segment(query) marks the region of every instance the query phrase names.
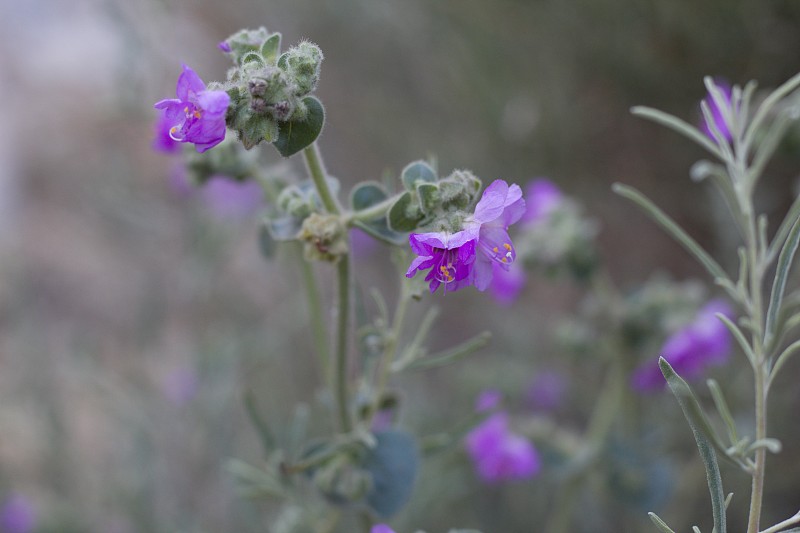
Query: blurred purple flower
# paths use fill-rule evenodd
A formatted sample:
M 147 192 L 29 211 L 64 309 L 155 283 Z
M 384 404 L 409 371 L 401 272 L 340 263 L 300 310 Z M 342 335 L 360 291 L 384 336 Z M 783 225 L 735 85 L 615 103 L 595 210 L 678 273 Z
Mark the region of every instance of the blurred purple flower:
M 164 153 L 176 153 L 180 151 L 179 143 L 170 136 L 170 128 L 172 127 L 173 123 L 167 116 L 166 112 L 161 112 L 155 124 L 155 135 L 152 144 L 154 150 Z
M 226 218 L 233 219 L 242 218 L 255 212 L 263 205 L 263 192 L 260 185 L 255 180 L 237 181 L 221 175 L 211 176 L 202 189 L 201 195 L 213 213 L 220 218 Z
M 546 412 L 555 410 L 560 406 L 564 399 L 568 388 L 568 382 L 566 378 L 562 373 L 550 370 L 538 373 L 532 381 L 527 390 L 526 397 L 528 405 L 534 410 Z
M 189 403 L 196 395 L 199 388 L 199 379 L 196 371 L 192 367 L 184 366 L 174 369 L 165 375 L 162 384 L 163 393 L 169 402 L 176 407 L 182 407 Z
M 725 141 L 732 140 L 732 135 L 725 119 L 724 111 L 719 107 L 711 94 L 708 94 L 702 101 L 708 106 L 713 122 L 714 126 Z M 723 81 L 716 80 L 712 83 L 722 92 L 726 107 L 730 110 L 731 104 L 731 87 Z M 716 143 L 716 139 L 708 122 L 703 115 L 701 126 L 703 132 Z
M 523 268 L 518 266 L 513 266 L 507 271 L 498 265 L 494 265 L 493 277 L 489 288 L 492 296 L 496 302 L 502 305 L 509 306 L 515 302 L 526 285 L 527 277 Z
M 731 340 L 729 331 L 714 313 L 719 313 L 732 320 L 734 312 L 724 300 L 712 300 L 700 310 L 693 321 L 670 336 L 661 349 L 659 355 L 664 357 L 681 377 L 687 380 L 692 380 L 701 377 L 708 366 L 725 364 L 730 351 Z M 655 358 L 644 362 L 632 375 L 632 387 L 642 393 L 662 389 L 666 383 Z
M 480 393 L 475 403 L 475 411 L 480 413 L 492 411 L 498 407 L 502 400 L 502 393 L 496 389 L 487 389 Z
M 525 209 L 525 202 L 522 198 L 522 191 L 517 184 L 509 186 L 504 180 L 496 180 L 485 190 L 472 215 L 464 222 L 464 229 L 455 233 L 437 232 L 410 235 L 409 240 L 413 252 L 419 255 L 412 262 L 406 274 L 410 279 L 417 271 L 431 269 L 425 279 L 433 293 L 441 284 L 445 284 L 445 290 L 454 291 L 473 284 L 479 291 L 484 291 L 492 280 L 494 263 L 507 271 L 515 258 L 515 251 L 507 232 L 508 227 L 521 217 Z
M 217 44 L 218 49 L 225 53 L 230 53 L 232 50 L 229 44 L 225 41 L 222 41 Z
M 176 161 L 170 169 L 168 176 L 168 186 L 171 193 L 172 193 L 178 198 L 184 199 L 189 197 L 196 191 L 197 187 L 191 180 L 185 165 L 182 161 Z
M 486 482 L 492 484 L 515 479 L 526 479 L 534 476 L 541 469 L 538 454 L 533 446 L 526 438 L 511 431 L 508 426 L 508 415 L 502 411 L 491 416 L 467 434 L 465 445 L 480 477 Z
M 525 196 L 527 208 L 520 222 L 527 223 L 536 223 L 541 221 L 555 209 L 563 199 L 563 195 L 560 189 L 551 181 L 545 178 L 539 178 L 529 183 L 526 188 Z
M 375 250 L 378 244 L 377 240 L 359 228 L 352 228 L 350 231 L 350 236 L 351 252 L 354 257 L 359 258 L 365 258 L 370 256 Z
M 13 494 L 4 501 L 0 510 L 0 530 L 4 533 L 29 533 L 34 529 L 36 518 L 35 510 L 31 502 L 26 498 L 20 494 Z
M 371 529 L 370 533 L 395 533 L 388 525 L 382 524 L 375 524 Z
M 194 143 L 198 152 L 203 152 L 218 144 L 224 139 L 226 130 L 225 118 L 230 98 L 226 92 L 221 90 L 212 91 L 206 89 L 206 85 L 194 71 L 184 64 L 183 71 L 179 77 L 176 89 L 177 99 L 165 99 L 155 104 L 154 108 L 163 110 L 166 117 L 169 135 L 174 141 Z

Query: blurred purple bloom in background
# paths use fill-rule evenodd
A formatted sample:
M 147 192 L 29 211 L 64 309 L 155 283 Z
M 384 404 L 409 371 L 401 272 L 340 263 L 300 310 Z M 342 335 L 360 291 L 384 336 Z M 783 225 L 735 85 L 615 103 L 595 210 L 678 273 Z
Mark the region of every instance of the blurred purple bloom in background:
M 225 53 L 230 53 L 232 50 L 229 44 L 225 41 L 222 41 L 217 44 L 218 49 Z
M 0 530 L 3 533 L 28 533 L 33 530 L 36 522 L 35 509 L 29 500 L 20 494 L 15 493 L 7 498 L 0 509 Z
M 730 130 L 726 122 L 723 110 L 717 104 L 710 93 L 702 100 L 708 107 L 713 120 L 713 124 L 719 133 L 725 140 L 730 141 L 732 137 Z M 723 81 L 715 80 L 714 84 L 723 94 L 726 106 L 730 109 L 731 105 L 731 87 Z M 716 140 L 711 127 L 703 115 L 701 126 L 703 132 L 716 143 Z
M 527 206 L 521 222 L 526 223 L 535 223 L 541 221 L 558 206 L 563 199 L 563 195 L 560 189 L 551 181 L 545 178 L 540 178 L 530 182 L 526 187 L 525 196 Z
M 537 374 L 528 387 L 526 395 L 526 399 L 529 406 L 534 410 L 546 412 L 556 410 L 562 403 L 568 390 L 569 383 L 565 375 L 557 371 L 549 370 Z
M 352 255 L 357 258 L 365 258 L 371 256 L 378 246 L 378 242 L 375 238 L 358 228 L 355 227 L 350 229 L 350 242 Z
M 713 300 L 702 308 L 691 323 L 678 330 L 668 338 L 658 355 L 664 357 L 681 377 L 687 380 L 697 379 L 703 375 L 708 366 L 725 364 L 729 355 L 731 341 L 729 331 L 720 319 L 714 313 L 719 313 L 730 319 L 733 319 L 733 312 L 728 303 L 722 300 Z M 664 388 L 665 382 L 655 357 L 642 364 L 632 375 L 632 386 L 641 393 Z
M 163 110 L 169 127 L 168 132 L 170 137 L 179 142 L 190 142 L 195 144 L 198 152 L 203 152 L 218 144 L 224 139 L 226 130 L 225 117 L 230 98 L 225 91 L 211 91 L 206 89 L 206 85 L 192 69 L 185 65 L 178 80 L 176 90 L 177 99 L 165 99 L 155 104 L 154 108 Z
M 500 412 L 493 415 L 469 432 L 466 437 L 466 448 L 480 477 L 485 481 L 492 484 L 515 479 L 526 479 L 534 476 L 540 470 L 540 463 L 538 455 L 534 447 L 526 438 L 511 431 L 508 426 L 508 415 L 504 412 Z
M 495 180 L 484 192 L 473 213 L 465 222 L 464 229 L 455 233 L 437 232 L 410 235 L 409 240 L 412 250 L 418 257 L 413 260 L 406 274 L 410 279 L 417 271 L 431 269 L 425 279 L 430 283 L 430 289 L 433 293 L 441 284 L 445 284 L 445 290 L 454 291 L 473 284 L 480 291 L 486 290 L 492 280 L 495 263 L 507 271 L 515 258 L 515 251 L 507 232 L 508 227 L 523 215 L 525 207 L 521 189 L 516 184 L 509 186 L 504 180 Z
M 375 524 L 371 529 L 370 533 L 396 533 L 390 527 L 384 524 Z
M 480 393 L 475 403 L 475 411 L 480 413 L 494 410 L 499 406 L 502 400 L 502 393 L 496 389 L 487 389 Z
M 163 394 L 171 404 L 177 407 L 182 407 L 190 402 L 196 395 L 199 388 L 199 379 L 196 371 L 192 368 L 188 366 L 182 366 L 171 371 L 164 376 L 162 384 Z
M 237 181 L 221 175 L 211 177 L 202 187 L 201 194 L 205 202 L 214 214 L 220 218 L 234 219 L 242 218 L 255 212 L 263 206 L 263 192 L 261 187 L 255 180 Z

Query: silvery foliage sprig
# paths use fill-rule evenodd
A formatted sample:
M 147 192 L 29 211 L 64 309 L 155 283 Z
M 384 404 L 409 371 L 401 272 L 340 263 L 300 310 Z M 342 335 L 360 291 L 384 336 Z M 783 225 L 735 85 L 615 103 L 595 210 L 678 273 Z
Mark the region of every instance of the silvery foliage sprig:
M 281 52 L 281 34 L 262 29 L 239 31 L 217 46 L 234 62 L 225 81 L 206 84 L 186 65 L 176 87 L 177 98 L 158 102 L 169 122 L 169 135 L 174 141 L 194 143 L 199 154 L 192 156 L 192 172 L 201 182 L 221 172 L 236 180 L 259 179 L 270 202 L 261 237 L 262 249 L 268 257 L 278 249 L 277 243 L 292 243 L 303 252 L 301 272 L 307 295 L 320 373 L 331 394 L 324 401 L 332 412 L 336 430 L 324 438 L 310 439 L 308 407 L 296 407 L 285 441 L 279 443 L 252 394 L 245 396 L 245 406 L 261 439 L 266 460 L 258 466 L 234 459 L 227 465 L 248 497 L 275 497 L 287 502 L 272 529 L 276 531 L 330 531 L 357 515 L 367 527 L 377 517 L 393 516 L 409 500 L 421 457 L 416 437 L 391 425 L 378 427 L 379 415 L 396 411 L 399 399 L 388 390 L 392 374 L 445 365 L 479 349 L 489 341 L 485 331 L 443 352 L 429 354 L 424 346 L 437 314 L 434 309 L 423 315 L 412 336 L 406 323 L 409 305 L 424 294 L 422 281 L 402 279 L 396 307 L 392 312 L 381 294 L 372 293 L 378 311 L 374 318 L 361 320 L 356 333 L 361 359 L 355 379 L 349 343 L 354 295 L 350 255 L 349 229 L 358 228 L 387 244 L 408 246 L 408 233 L 422 228 L 446 232 L 456 230 L 470 217 L 480 197 L 481 181 L 470 172 L 460 169 L 442 177 L 431 162 L 414 161 L 400 172 L 399 192 L 391 193 L 392 185 L 368 180 L 351 189 L 347 205 L 339 200 L 340 183 L 327 172 L 316 142 L 324 126 L 325 109 L 313 94 L 318 82 L 323 54 L 317 45 L 305 41 Z M 266 172 L 249 150 L 261 144 L 272 144 L 284 158 L 301 153 L 306 164 L 308 180 L 300 181 Z M 310 261 L 321 261 L 336 266 L 336 309 L 330 333 L 327 328 L 320 291 Z M 241 147 L 225 139 L 226 128 L 235 132 Z M 395 250 L 399 262 L 408 262 L 408 253 Z M 489 219 L 485 225 L 502 224 Z
M 716 315 L 731 332 L 745 355 L 753 371 L 755 388 L 755 435 L 741 437 L 720 386 L 713 381 L 709 383 L 717 414 L 727 430 L 725 436 L 720 436 L 689 386 L 662 357 L 660 366 L 691 427 L 706 470 L 711 499 L 715 533 L 727 533 L 726 510 L 733 496 L 725 496 L 718 466 L 718 457 L 733 462 L 753 478 L 747 533 L 776 533 L 800 521 L 800 513 L 763 531 L 759 529 L 763 498 L 766 452 L 779 453 L 781 443 L 768 436 L 766 415 L 769 389 L 782 367 L 800 348 L 800 340 L 790 340 L 800 322 L 800 294 L 796 291 L 787 294 L 787 281 L 800 240 L 800 198 L 796 198 L 772 239 L 768 237 L 767 216 L 754 211 L 754 193 L 767 165 L 788 128 L 800 115 L 795 89 L 800 85 L 800 75 L 796 75 L 755 105 L 756 83 L 750 82 L 745 87 L 733 86 L 730 97 L 710 78 L 704 79 L 710 98 L 702 103 L 702 112 L 709 131 L 707 135 L 681 119 L 648 107 L 634 107 L 632 113 L 663 125 L 685 136 L 706 150 L 714 159 L 697 162 L 690 171 L 694 181 L 710 180 L 724 199 L 740 236 L 738 273 L 733 277 L 697 242 L 649 199 L 631 187 L 615 183 L 614 190 L 637 204 L 701 263 L 713 279 L 739 307 L 738 319 L 734 321 L 721 314 Z M 663 533 L 675 533 L 659 516 L 649 513 L 653 522 Z

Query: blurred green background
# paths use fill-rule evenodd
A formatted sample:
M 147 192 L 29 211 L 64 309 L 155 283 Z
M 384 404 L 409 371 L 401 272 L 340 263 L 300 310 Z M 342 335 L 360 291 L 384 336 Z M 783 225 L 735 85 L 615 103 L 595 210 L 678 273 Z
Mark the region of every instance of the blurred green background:
M 287 426 L 295 402 L 313 401 L 316 385 L 305 308 L 293 255 L 266 263 L 257 251 L 258 215 L 220 222 L 196 196 L 182 198 L 168 187 L 173 159 L 151 151 L 155 101 L 172 96 L 181 62 L 191 65 L 206 82 L 224 79 L 228 64 L 215 44 L 240 28 L 261 26 L 283 33 L 284 47 L 306 37 L 320 45 L 326 57 L 317 94 L 327 107 L 327 124 L 319 142 L 329 169 L 345 186 L 398 171 L 411 160 L 435 156 L 443 176 L 455 168 L 468 168 L 488 182 L 496 178 L 522 183 L 543 175 L 586 203 L 587 212 L 601 223 L 601 252 L 612 277 L 624 288 L 641 282 L 660 270 L 680 279 L 704 275 L 691 259 L 632 206 L 610 193 L 613 181 L 633 184 L 652 197 L 730 267 L 735 259 L 734 239 L 723 209 L 704 186 L 690 183 L 687 170 L 703 153 L 676 135 L 629 115 L 629 107 L 644 103 L 696 122 L 705 74 L 740 83 L 756 78 L 762 87 L 774 87 L 800 70 L 800 2 L 752 0 L 549 0 L 339 0 L 212 1 L 28 0 L 0 3 L 0 199 L 0 496 L 23 493 L 37 509 L 37 531 L 137 532 L 265 531 L 271 506 L 241 502 L 221 465 L 227 457 L 259 458 L 258 442 L 240 404 L 243 390 L 256 390 L 262 410 L 280 428 Z M 469 412 L 475 392 L 497 381 L 507 389 L 559 354 L 549 353 L 552 315 L 567 312 L 578 298 L 573 288 L 536 279 L 513 309 L 486 308 L 484 296 L 474 293 L 437 296 L 445 312 L 433 340 L 444 347 L 478 328 L 495 331 L 495 343 L 471 362 L 409 380 L 407 425 L 432 431 L 456 411 Z M 466 471 L 448 480 L 453 496 L 434 507 L 432 489 L 420 491 L 404 523 L 438 532 L 449 526 L 504 527 L 495 531 L 538 531 L 531 521 L 547 508 L 548 480 L 496 491 L 482 489 Z M 773 426 L 788 450 L 770 463 L 767 524 L 796 512 L 798 486 L 797 415 L 800 399 L 786 378 L 776 388 Z M 792 199 L 800 157 L 788 148 L 773 166 L 759 193 L 760 206 L 777 222 Z M 681 479 L 677 497 L 664 513 L 678 521 L 709 515 L 700 469 L 696 479 Z M 356 276 L 364 288 L 376 284 L 395 291 L 393 266 L 381 258 L 360 260 Z M 743 392 L 733 403 L 749 417 L 749 381 L 729 373 Z M 747 482 L 732 471 L 739 509 L 746 507 Z M 593 375 L 575 375 L 573 389 L 591 395 Z M 681 460 L 694 460 L 688 429 L 672 439 L 686 444 Z M 616 530 L 601 520 L 585 531 Z

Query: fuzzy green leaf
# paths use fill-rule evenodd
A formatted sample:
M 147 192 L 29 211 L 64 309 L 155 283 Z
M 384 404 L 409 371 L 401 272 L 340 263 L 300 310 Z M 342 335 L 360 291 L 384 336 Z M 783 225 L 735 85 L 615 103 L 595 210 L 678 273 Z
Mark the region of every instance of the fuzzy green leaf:
M 261 54 L 268 64 L 274 64 L 277 58 L 280 49 L 281 37 L 281 33 L 275 33 L 266 40 L 261 47 Z
M 398 232 L 409 232 L 415 230 L 424 216 L 410 192 L 405 192 L 389 210 L 388 221 L 389 228 Z
M 317 139 L 323 128 L 325 116 L 324 109 L 320 101 L 312 96 L 307 96 L 302 101 L 307 108 L 307 112 L 303 120 L 295 120 L 279 123 L 279 130 L 277 140 L 273 143 L 283 157 L 288 157 L 308 147 Z
M 401 174 L 401 179 L 406 189 L 410 191 L 413 191 L 418 182 L 426 182 L 431 183 L 436 181 L 437 177 L 435 171 L 427 162 L 419 160 L 408 164 L 403 170 Z
M 351 193 L 351 205 L 353 210 L 357 211 L 365 209 L 377 204 L 388 198 L 388 194 L 385 189 L 380 183 L 374 182 L 363 182 L 354 188 Z

